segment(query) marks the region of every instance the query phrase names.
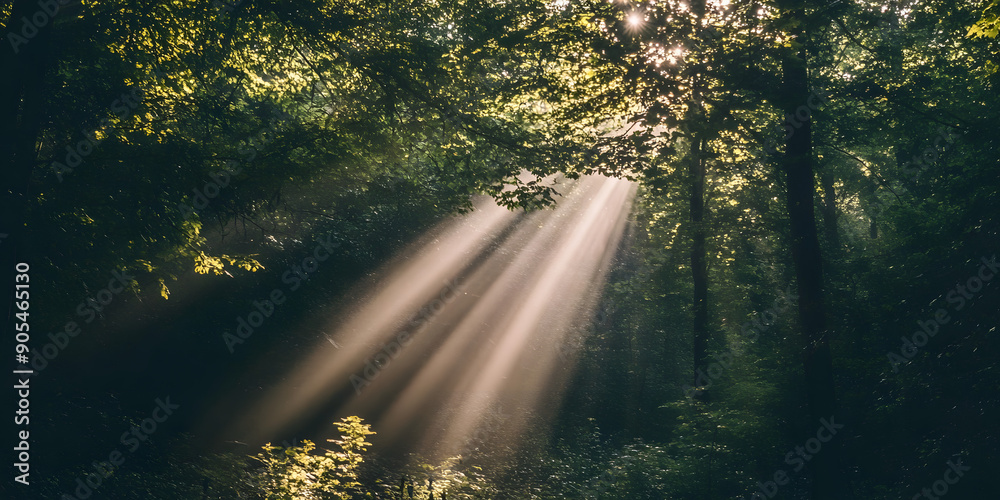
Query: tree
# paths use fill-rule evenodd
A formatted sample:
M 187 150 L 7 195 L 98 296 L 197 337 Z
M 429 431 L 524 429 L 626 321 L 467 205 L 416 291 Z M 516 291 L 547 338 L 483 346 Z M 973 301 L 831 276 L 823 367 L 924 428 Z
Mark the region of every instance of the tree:
M 787 0 L 778 4 L 783 14 L 783 27 L 789 38 L 781 62 L 783 81 L 785 122 L 786 140 L 782 166 L 786 176 L 787 206 L 790 224 L 791 250 L 795 265 L 799 299 L 799 322 L 806 344 L 803 362 L 806 380 L 809 412 L 813 423 L 837 416 L 832 357 L 829 343 L 824 292 L 823 263 L 819 242 L 815 212 L 814 196 L 815 192 L 814 154 L 812 148 L 812 116 L 808 113 L 801 117 L 800 111 L 807 102 L 812 92 L 809 86 L 807 49 L 809 42 L 806 30 L 805 2 Z M 812 490 L 814 499 L 843 499 L 851 489 L 844 481 L 840 472 L 840 442 L 831 442 L 828 450 L 816 456 L 811 465 L 816 475 Z

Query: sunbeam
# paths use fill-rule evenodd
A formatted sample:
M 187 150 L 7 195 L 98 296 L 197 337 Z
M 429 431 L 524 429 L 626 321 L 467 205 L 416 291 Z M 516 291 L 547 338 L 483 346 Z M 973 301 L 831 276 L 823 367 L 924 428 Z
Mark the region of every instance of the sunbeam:
M 490 436 L 502 436 L 513 445 L 531 416 L 542 416 L 556 408 L 563 386 L 574 365 L 575 355 L 567 339 L 586 328 L 623 233 L 635 188 L 631 182 L 590 175 L 575 182 L 554 209 L 518 215 L 487 200 L 480 202 L 472 213 L 445 222 L 424 239 L 410 246 L 378 272 L 368 294 L 359 294 L 351 315 L 339 311 L 310 358 L 299 363 L 244 414 L 234 429 L 242 440 L 266 440 L 326 414 L 329 421 L 345 415 L 359 415 L 375 424 L 379 445 L 439 457 L 462 453 L 470 435 L 480 431 L 487 410 L 501 408 L 508 415 L 501 426 L 490 429 Z

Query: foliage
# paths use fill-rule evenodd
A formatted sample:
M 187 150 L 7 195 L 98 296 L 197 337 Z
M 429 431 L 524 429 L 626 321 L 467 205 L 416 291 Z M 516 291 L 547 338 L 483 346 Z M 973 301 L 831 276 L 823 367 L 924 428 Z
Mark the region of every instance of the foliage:
M 363 460 L 362 454 L 370 444 L 365 441 L 366 436 L 376 434 L 356 416 L 351 416 L 334 423 L 341 435 L 340 439 L 327 440 L 338 446 L 339 450 L 323 450 L 321 454 L 313 453 L 317 446 L 311 441 L 305 440 L 301 446 L 278 447 L 266 444 L 256 458 L 265 467 L 261 473 L 260 483 L 268 500 L 297 500 L 315 498 L 329 498 L 346 499 L 351 498 L 361 484 L 357 480 L 357 470 Z
M 983 18 L 971 27 L 970 27 L 967 35 L 973 37 L 985 37 L 996 38 L 1000 30 L 1000 2 L 994 0 L 983 9 Z
M 552 430 L 539 426 L 511 449 L 483 449 L 481 457 L 385 466 L 366 476 L 369 426 L 354 416 L 335 423 L 341 435 L 330 452 L 308 441 L 298 446 L 265 446 L 253 468 L 243 453 L 217 453 L 151 442 L 95 494 L 116 498 L 337 498 L 398 496 L 401 477 L 416 497 L 481 498 L 728 498 L 746 494 L 781 466 L 784 454 L 816 429 L 807 418 L 799 318 L 783 312 L 754 343 L 742 338 L 742 325 L 763 315 L 782 291 L 795 289 L 781 140 L 806 130 L 782 121 L 793 97 L 780 92 L 784 63 L 802 62 L 819 102 L 805 105 L 817 175 L 813 209 L 820 235 L 837 395 L 850 429 L 843 434 L 855 496 L 874 499 L 910 497 L 954 454 L 980 464 L 952 495 L 984 498 L 1000 447 L 993 429 L 1000 416 L 995 282 L 955 311 L 948 293 L 974 275 L 999 244 L 997 41 L 999 3 L 964 1 L 623 2 L 526 0 L 397 2 L 332 0 L 212 2 L 107 0 L 69 4 L 17 54 L 3 52 L 2 160 L 10 178 L 2 213 L 24 216 L 11 227 L 29 228 L 33 274 L 33 300 L 52 313 L 32 317 L 35 331 L 55 332 L 121 268 L 138 280 L 59 357 L 44 376 L 65 375 L 67 394 L 38 392 L 39 457 L 66 474 L 38 490 L 56 498 L 93 458 L 91 451 L 135 423 L 125 399 L 148 400 L 148 384 L 190 391 L 206 401 L 218 380 L 227 390 L 253 392 L 230 381 L 230 371 L 301 354 L 295 328 L 436 221 L 471 209 L 471 196 L 486 193 L 509 207 L 539 209 L 559 200 L 541 178 L 592 173 L 628 178 L 641 184 L 629 228 Z M 322 234 L 339 243 L 317 279 L 255 335 L 244 359 L 220 363 L 218 334 L 273 288 L 278 276 Z M 708 266 L 710 353 L 733 358 L 700 401 L 687 400 L 683 387 L 692 382 L 691 255 L 696 235 L 704 233 Z M 943 307 L 955 317 L 896 373 L 885 356 Z M 691 225 L 691 160 L 697 139 L 704 167 L 704 223 Z M 4 34 L 17 33 L 38 2 L 17 0 L 0 5 Z M 197 379 L 166 380 L 176 358 L 202 366 Z M 811 476 L 807 470 L 786 493 L 803 496 Z M 272 374 L 261 370 L 251 388 L 267 385 Z M 87 155 L 73 152 L 82 141 L 91 141 Z

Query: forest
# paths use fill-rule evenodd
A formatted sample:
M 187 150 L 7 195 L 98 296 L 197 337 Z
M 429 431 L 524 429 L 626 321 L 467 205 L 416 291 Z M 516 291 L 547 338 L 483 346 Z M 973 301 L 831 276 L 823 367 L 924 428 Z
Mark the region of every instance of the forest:
M 0 498 L 19 500 L 595 499 L 760 500 L 994 499 L 1000 465 L 1000 211 L 1000 0 L 7 0 L 0 3 L 0 127 L 3 344 L 9 358 L 3 401 L 6 468 Z

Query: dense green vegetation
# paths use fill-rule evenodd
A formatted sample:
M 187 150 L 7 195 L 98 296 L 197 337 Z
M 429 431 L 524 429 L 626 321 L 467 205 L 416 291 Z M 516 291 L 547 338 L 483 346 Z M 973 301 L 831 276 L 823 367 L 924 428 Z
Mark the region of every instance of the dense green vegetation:
M 66 498 L 128 430 L 170 393 L 183 408 L 86 497 L 115 499 L 500 498 L 728 499 L 757 498 L 848 499 L 933 498 L 959 461 L 970 468 L 948 485 L 948 498 L 993 498 L 1000 454 L 1000 295 L 995 257 L 1000 244 L 1000 71 L 997 2 L 779 0 L 772 2 L 545 0 L 396 2 L 327 0 L 12 2 L 0 6 L 5 45 L 0 53 L 0 146 L 5 178 L 0 243 L 11 314 L 2 328 L 14 340 L 15 261 L 31 265 L 32 436 L 31 486 L 4 478 L 4 499 Z M 554 422 L 538 417 L 531 433 L 501 448 L 485 441 L 467 455 L 443 460 L 393 456 L 364 441 L 377 428 L 351 415 L 318 431 L 332 451 L 309 440 L 273 445 L 216 442 L 200 425 L 217 392 L 245 391 L 250 398 L 271 377 L 270 364 L 294 364 L 308 349 L 292 333 L 314 327 L 312 313 L 342 300 L 350 287 L 445 217 L 471 211 L 473 195 L 486 194 L 512 209 L 544 209 L 561 198 L 543 178 L 588 174 L 628 178 L 640 185 L 622 244 Z M 281 313 L 230 354 L 218 336 L 318 241 L 330 241 L 332 256 Z M 89 301 L 115 276 L 124 276 L 106 308 Z M 56 357 L 37 355 L 48 342 L 59 346 Z

